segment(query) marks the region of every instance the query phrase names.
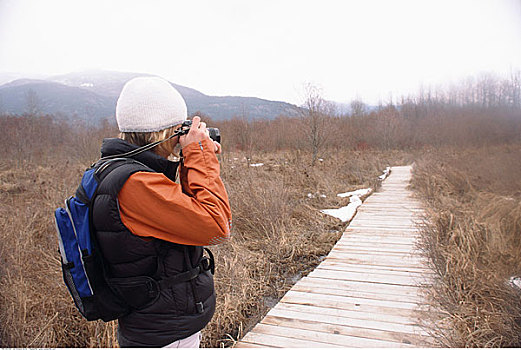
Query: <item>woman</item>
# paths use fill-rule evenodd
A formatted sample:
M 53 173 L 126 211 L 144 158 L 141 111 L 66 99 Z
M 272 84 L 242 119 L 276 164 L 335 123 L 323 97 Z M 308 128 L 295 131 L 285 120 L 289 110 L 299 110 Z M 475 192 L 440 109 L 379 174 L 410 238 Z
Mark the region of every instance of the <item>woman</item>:
M 204 256 L 203 246 L 217 244 L 230 238 L 231 213 L 227 194 L 221 179 L 216 153 L 220 153 L 220 145 L 209 138 L 205 123 L 194 117 L 188 134 L 174 137 L 148 151 L 132 156 L 135 161 L 127 162 L 110 171 L 99 186 L 92 212 L 97 239 L 108 266 L 107 272 L 125 301 L 132 307 L 132 311 L 119 319 L 118 338 L 121 347 L 199 347 L 200 331 L 210 320 L 215 310 L 215 295 L 213 283 L 213 261 Z M 122 154 L 152 142 L 166 139 L 174 133 L 187 118 L 186 104 L 180 94 L 165 80 L 154 77 L 140 77 L 129 81 L 124 87 L 117 102 L 116 117 L 121 138 L 105 139 L 101 149 L 102 157 Z M 183 149 L 181 163 L 167 160 L 177 145 Z M 180 173 L 180 184 L 176 183 L 176 173 Z

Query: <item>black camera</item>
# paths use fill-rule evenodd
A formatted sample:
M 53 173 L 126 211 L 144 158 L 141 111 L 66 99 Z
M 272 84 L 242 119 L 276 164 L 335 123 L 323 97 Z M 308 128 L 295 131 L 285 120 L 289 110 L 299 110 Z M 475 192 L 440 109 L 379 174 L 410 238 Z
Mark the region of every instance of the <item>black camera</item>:
M 176 135 L 180 135 L 179 136 L 187 134 L 192 124 L 192 120 L 185 120 L 181 126 L 181 128 L 176 131 Z M 208 132 L 209 130 L 209 135 L 211 139 L 215 141 L 220 143 L 221 141 L 221 137 L 220 132 L 218 128 L 211 128 L 207 127 Z

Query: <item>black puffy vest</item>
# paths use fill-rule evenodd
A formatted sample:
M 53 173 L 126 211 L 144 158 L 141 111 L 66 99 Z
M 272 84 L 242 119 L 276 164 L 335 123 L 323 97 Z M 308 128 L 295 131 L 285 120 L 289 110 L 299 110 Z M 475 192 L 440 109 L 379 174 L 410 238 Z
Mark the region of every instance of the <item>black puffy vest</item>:
M 132 157 L 139 162 L 123 164 L 110 171 L 100 184 L 93 206 L 92 219 L 98 243 L 108 266 L 108 273 L 111 278 L 124 278 L 127 288 L 142 276 L 147 276 L 159 281 L 171 278 L 196 267 L 201 261 L 203 254 L 203 247 L 176 244 L 156 239 L 144 239 L 131 233 L 123 224 L 120 218 L 117 195 L 124 184 L 133 173 L 140 171 L 151 171 L 164 173 L 170 180 L 175 180 L 177 164 L 169 161 L 151 152 L 147 151 Z M 152 347 L 161 347 L 191 335 L 200 330 L 211 320 L 215 309 L 215 294 L 212 274 L 208 271 L 203 271 L 189 281 L 172 284 L 159 290 L 152 299 L 143 306 L 142 300 L 147 293 L 141 284 L 130 290 L 129 304 L 136 303 L 136 308 L 129 314 L 119 319 L 119 330 L 122 336 L 137 346 Z M 102 156 L 124 153 L 137 147 L 119 139 L 105 139 L 102 146 Z

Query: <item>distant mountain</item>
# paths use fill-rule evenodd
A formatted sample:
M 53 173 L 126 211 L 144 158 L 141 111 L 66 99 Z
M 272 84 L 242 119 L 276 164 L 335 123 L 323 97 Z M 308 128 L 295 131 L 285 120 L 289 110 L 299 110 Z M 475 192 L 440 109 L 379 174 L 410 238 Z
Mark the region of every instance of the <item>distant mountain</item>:
M 57 83 L 44 80 L 24 79 L 20 79 L 0 86 L 0 110 L 4 112 L 18 114 L 26 113 L 30 110 L 36 111 L 43 114 L 63 114 L 72 117 L 79 117 L 82 119 L 93 119 L 98 120 L 102 118 L 113 114 L 112 99 L 81 88 L 67 86 Z
M 116 100 L 126 82 L 136 77 L 145 76 L 153 76 L 149 74 L 123 72 L 96 70 L 87 70 L 89 71 L 78 72 L 48 77 L 47 80 L 63 84 L 68 86 L 77 87 L 94 92 L 100 95 L 110 97 Z
M 149 74 L 107 71 L 83 71 L 85 72 L 73 73 L 49 77 L 45 79 L 19 79 L 0 85 L 0 112 L 21 114 L 35 108 L 41 113 L 58 114 L 94 121 L 113 116 L 115 112 L 116 101 L 122 88 L 127 81 L 138 76 L 150 76 Z M 184 98 L 187 104 L 189 114 L 196 112 L 201 112 L 216 120 L 227 119 L 237 116 L 244 116 L 250 118 L 265 118 L 272 119 L 282 114 L 291 116 L 297 114 L 297 106 L 285 102 L 273 101 L 252 97 L 224 96 L 209 96 L 191 88 L 171 83 L 180 93 Z
M 32 73 L 33 74 L 12 73 L 10 72 L 5 73 L 0 72 L 0 85 L 10 82 L 17 79 L 27 78 L 36 79 L 41 79 L 46 77 L 44 75 Z

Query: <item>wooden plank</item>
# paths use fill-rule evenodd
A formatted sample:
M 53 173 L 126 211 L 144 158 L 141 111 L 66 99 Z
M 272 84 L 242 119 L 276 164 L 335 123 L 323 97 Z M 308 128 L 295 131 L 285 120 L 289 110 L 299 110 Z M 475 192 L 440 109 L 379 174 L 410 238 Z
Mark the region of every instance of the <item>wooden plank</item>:
M 266 346 L 264 345 L 256 344 L 243 341 L 239 341 L 241 342 L 238 342 L 232 347 L 237 348 L 265 348 Z
M 314 277 L 325 278 L 333 280 L 354 281 L 363 281 L 384 284 L 416 286 L 426 282 L 426 277 L 417 277 L 385 274 L 381 273 L 367 273 L 361 272 L 339 271 L 324 269 L 316 269 L 307 276 Z
M 258 344 L 262 345 L 264 347 L 300 348 L 311 348 L 316 347 L 320 348 L 331 347 L 342 347 L 342 346 L 313 341 L 306 340 L 266 334 L 258 333 L 254 330 L 252 330 L 244 336 L 243 340 L 249 343 Z M 257 327 L 261 324 L 259 324 L 255 327 Z
M 381 231 L 382 233 L 386 233 L 389 231 L 394 231 L 398 233 L 403 233 L 407 234 L 411 233 L 415 234 L 419 229 L 414 225 L 387 222 L 373 221 L 362 222 L 354 220 L 349 223 L 349 227 L 352 229 L 362 228 L 364 230 Z
M 384 211 L 391 216 L 410 215 L 417 217 L 421 217 L 425 214 L 423 209 L 418 209 L 414 210 L 410 208 L 388 208 Z M 370 206 L 364 207 L 365 203 L 357 209 L 357 213 L 372 214 L 376 215 L 381 213 L 385 210 L 376 206 L 372 207 Z
M 396 213 L 408 213 L 416 215 L 420 215 L 424 213 L 423 208 L 417 207 L 409 207 L 394 205 L 375 204 L 375 205 L 368 203 L 363 205 L 356 210 L 358 211 L 365 212 L 369 212 L 382 213 L 383 211 L 391 213 L 395 212 Z
M 361 224 L 356 222 L 352 222 L 348 225 L 351 229 L 355 229 L 368 231 L 379 231 L 383 233 L 387 232 L 404 233 L 412 233 L 417 232 L 417 228 L 405 225 L 393 225 L 385 223 L 367 223 Z
M 372 230 L 363 232 L 363 231 L 354 230 L 349 232 L 344 233 L 341 238 L 342 240 L 347 239 L 356 239 L 368 241 L 377 240 L 390 241 L 390 243 L 402 243 L 417 244 L 420 237 L 416 234 L 404 234 L 389 232 L 385 233 Z
M 377 266 L 369 264 L 355 264 L 347 262 L 342 261 L 337 259 L 325 259 L 320 265 L 325 264 L 323 265 L 341 266 L 346 268 L 347 271 L 351 267 L 357 267 L 366 269 L 370 269 L 376 271 L 382 270 L 386 271 L 389 270 L 393 271 L 412 272 L 421 273 L 419 274 L 428 273 L 426 274 L 433 273 L 431 269 L 427 267 L 419 267 L 405 266 L 401 267 L 393 266 Z
M 418 286 L 407 286 L 386 284 L 364 281 L 337 281 L 333 284 L 331 280 L 318 277 L 305 277 L 297 283 L 303 283 L 307 285 L 315 285 L 318 287 L 322 286 L 322 287 L 326 286 L 332 289 L 339 289 L 347 291 L 370 292 L 384 294 L 397 295 L 406 298 L 410 296 L 421 296 L 421 288 Z
M 336 249 L 340 251 L 355 251 L 371 253 L 373 252 L 384 253 L 401 253 L 399 254 L 409 253 L 414 250 L 414 246 L 410 245 L 404 245 L 398 246 L 389 244 L 385 245 L 374 244 L 348 243 L 340 242 L 335 245 L 333 249 Z
M 354 230 L 347 232 L 342 235 L 342 238 L 349 238 L 372 239 L 388 239 L 386 240 L 394 239 L 398 242 L 411 243 L 417 243 L 420 236 L 413 232 L 409 233 L 390 231 L 386 232 L 380 231 L 374 229 L 366 230 L 362 230 Z
M 347 254 L 336 252 L 331 252 L 327 257 L 327 259 L 335 259 L 343 261 L 350 263 L 357 263 L 369 265 L 391 266 L 404 267 L 415 267 L 422 268 L 427 265 L 418 258 L 392 258 L 384 256 L 378 257 L 373 255 L 363 254 Z
M 301 280 L 290 289 L 298 292 L 317 293 L 332 295 L 337 295 L 358 298 L 395 301 L 402 301 L 406 300 L 412 303 L 422 303 L 423 299 L 422 295 L 410 293 L 406 296 L 402 294 L 394 293 L 381 288 L 366 291 L 353 289 L 327 288 L 322 285 L 318 285 L 312 282 Z
M 424 299 L 418 295 L 409 295 L 405 296 L 402 294 L 388 294 L 383 290 L 380 289 L 368 291 L 363 291 L 344 289 L 337 289 L 324 287 L 324 285 L 317 285 L 311 282 L 301 280 L 291 288 L 292 291 L 298 291 L 310 293 L 318 293 L 330 295 L 335 295 L 378 300 L 401 301 L 405 299 L 410 302 L 421 303 Z
M 417 239 L 413 237 L 404 236 L 400 237 L 394 237 L 389 235 L 379 236 L 372 235 L 362 234 L 358 232 L 347 232 L 349 233 L 344 233 L 339 241 L 345 244 L 360 242 L 375 244 L 375 243 L 382 244 L 398 244 L 417 245 Z
M 371 224 L 375 225 L 379 224 L 384 226 L 383 227 L 395 226 L 412 228 L 417 230 L 421 227 L 422 223 L 416 220 L 411 219 L 406 222 L 402 218 L 395 220 L 391 218 L 387 220 L 380 219 L 371 217 L 368 214 L 366 218 L 357 219 L 356 217 L 351 221 L 349 225 L 355 223 L 362 224 Z
M 422 262 L 422 263 L 426 262 L 426 258 L 424 258 L 420 251 L 398 252 L 393 252 L 374 250 L 363 250 L 359 249 L 347 248 L 338 247 L 333 249 L 330 254 L 335 253 L 350 255 L 370 255 L 375 258 L 381 259 L 385 258 L 396 259 L 410 259 L 416 261 Z
M 380 192 L 376 192 L 364 200 L 369 201 L 380 201 L 384 199 L 388 199 L 390 203 L 391 202 L 397 202 L 401 200 L 403 201 L 399 204 L 412 204 L 421 203 L 405 189 L 397 187 L 392 188 L 385 188 Z
M 386 214 L 385 216 L 383 215 L 379 215 L 381 216 L 365 213 L 361 213 L 357 214 L 354 220 L 359 221 L 372 221 L 376 222 L 381 221 L 387 221 L 406 222 L 412 225 L 414 225 L 419 221 L 418 218 L 414 218 L 412 215 L 406 216 L 403 214 L 399 216 L 397 215 L 392 215 Z
M 404 249 L 409 248 L 413 251 L 421 247 L 421 242 L 419 242 L 419 237 L 403 235 L 381 233 L 377 232 L 366 234 L 359 232 L 351 232 L 347 233 L 344 233 L 336 243 L 344 247 L 351 246 L 369 247 L 371 245 L 376 248 L 399 249 Z
M 419 246 L 419 237 L 409 236 L 405 235 L 401 236 L 394 234 L 384 234 L 378 233 L 368 234 L 364 234 L 360 232 L 350 232 L 352 233 L 343 234 L 338 242 L 345 244 L 349 244 L 352 242 L 361 242 L 377 244 L 383 243 L 388 244 L 407 244 L 413 246 Z
M 347 237 L 344 239 L 340 239 L 335 246 L 347 247 L 364 248 L 387 249 L 409 249 L 414 250 L 417 244 L 413 241 L 405 243 L 403 242 L 383 242 L 376 244 L 374 242 L 359 240 L 350 239 Z
M 409 316 L 396 315 L 391 313 L 370 312 L 366 312 L 351 310 L 347 310 L 339 308 L 329 308 L 312 305 L 295 304 L 285 303 L 278 303 L 270 312 L 274 310 L 285 311 L 290 311 L 305 312 L 320 315 L 325 315 L 355 319 L 362 321 L 375 321 L 388 323 L 403 326 L 403 325 L 420 326 L 416 318 Z
M 411 237 L 405 236 L 400 236 L 393 234 L 385 234 L 375 233 L 371 235 L 359 233 L 351 233 L 343 235 L 338 242 L 345 244 L 349 244 L 352 242 L 361 242 L 372 243 L 376 245 L 381 243 L 392 244 L 408 244 L 414 246 L 418 246 L 418 238 Z
M 380 215 L 365 213 L 362 212 L 357 214 L 354 220 L 363 221 L 371 220 L 374 221 L 397 221 L 407 222 L 413 224 L 420 219 L 410 214 L 405 214 L 405 213 L 400 216 L 396 215 L 390 215 L 387 213 L 380 213 Z
M 397 249 L 387 248 L 387 249 L 376 246 L 372 249 L 368 247 L 358 247 L 347 244 L 343 246 L 337 246 L 333 247 L 332 251 L 344 252 L 348 253 L 350 252 L 359 253 L 363 252 L 366 253 L 370 253 L 376 255 L 381 255 L 393 257 L 394 256 L 409 256 L 414 255 L 414 249 Z M 416 254 L 420 254 L 419 250 Z
M 409 235 L 413 235 L 417 232 L 417 228 L 407 228 L 378 226 L 374 226 L 366 225 L 362 226 L 355 223 L 351 223 L 348 227 L 350 230 L 354 230 L 366 233 L 370 233 L 375 234 L 375 233 L 384 234 L 390 235 L 394 233 L 398 236 Z
M 351 233 L 343 234 L 342 236 L 337 242 L 337 244 L 346 245 L 375 246 L 374 236 L 355 232 L 349 232 Z M 410 248 L 414 249 L 414 247 L 418 246 L 418 237 L 400 236 L 398 241 L 390 241 L 388 235 L 380 237 L 384 240 L 380 243 L 376 245 L 383 248 L 383 247 Z
M 418 207 L 421 205 L 418 203 L 414 203 L 411 198 L 406 196 L 402 196 L 398 194 L 391 194 L 385 193 L 387 194 L 375 194 L 366 199 L 363 203 L 370 204 L 376 204 L 393 205 L 404 206 L 408 208 L 416 206 Z
M 419 346 L 431 345 L 433 344 L 428 342 L 430 338 L 425 336 L 408 333 L 375 329 L 355 327 L 348 324 L 337 324 L 325 322 L 328 319 L 319 321 L 315 319 L 311 320 L 282 317 L 268 315 L 263 319 L 262 323 L 286 327 L 318 331 L 326 333 L 338 334 L 351 336 L 370 339 L 374 339 L 388 341 L 401 344 L 393 344 L 393 346 L 401 346 L 402 344 Z M 368 343 L 363 345 L 369 347 L 376 346 L 382 346 L 382 344 L 374 345 Z M 348 346 L 355 346 L 352 343 Z
M 389 198 L 389 200 L 403 199 L 412 201 L 416 199 L 413 197 L 411 192 L 404 188 L 395 187 L 393 188 L 383 188 L 383 191 L 379 191 L 375 192 L 370 196 L 369 196 L 367 200 L 373 200 L 376 198 Z M 390 196 L 389 193 L 393 193 Z
M 423 208 L 418 205 L 404 205 L 403 202 L 398 202 L 380 201 L 367 201 L 361 206 L 366 206 L 363 208 L 372 209 L 386 210 L 405 211 L 414 212 L 414 210 L 422 210 Z
M 329 261 L 327 259 L 317 266 L 317 269 L 327 269 L 340 271 L 361 272 L 370 272 L 389 275 L 409 276 L 414 277 L 428 276 L 432 276 L 435 274 L 433 272 L 427 269 L 398 268 L 374 266 L 354 264 L 348 264 L 339 262 Z
M 386 193 L 382 194 L 376 193 L 365 200 L 364 202 L 368 204 L 376 204 L 374 203 L 380 204 L 380 203 L 388 205 L 393 204 L 403 205 L 407 205 L 408 207 L 412 204 L 414 204 L 411 198 L 407 196 L 398 194 L 396 193 L 392 194 Z
M 375 204 L 368 203 L 366 204 L 364 203 L 363 205 L 357 208 L 357 213 L 376 215 L 380 215 L 385 214 L 391 217 L 396 216 L 401 216 L 399 215 L 406 216 L 419 217 L 424 214 L 424 211 L 420 209 L 414 209 L 410 207 L 398 207 L 395 205 L 389 206 L 391 205 Z
M 335 259 L 336 261 L 340 261 L 352 264 L 374 265 L 377 266 L 404 267 L 425 268 L 427 264 L 419 259 L 408 259 L 392 258 L 384 256 L 376 257 L 378 256 L 359 254 L 347 254 L 336 252 L 331 252 L 327 257 L 327 259 Z
M 398 248 L 405 247 L 410 247 L 415 250 L 415 247 L 419 247 L 418 243 L 415 239 L 404 237 L 399 238 L 401 239 L 394 239 L 394 237 L 375 237 L 351 234 L 351 235 L 342 236 L 336 243 L 345 246 L 377 246 L 382 248 L 389 247 L 394 247 Z
M 366 199 L 361 207 L 358 208 L 361 210 L 375 209 L 379 209 L 382 207 L 386 207 L 390 210 L 402 211 L 409 212 L 419 212 L 424 209 L 423 204 L 419 202 L 414 202 L 409 200 L 407 203 L 390 203 L 386 201 L 382 203 L 384 201 L 374 202 L 369 199 Z
M 383 225 L 386 227 L 391 226 L 408 227 L 416 229 L 417 225 L 413 220 L 409 219 L 403 219 L 385 218 L 381 218 L 377 220 L 371 217 L 362 218 L 355 217 L 350 223 L 356 222 L 361 224 L 376 225 L 376 224 Z
M 409 237 L 403 236 L 397 241 L 390 241 L 388 236 L 381 236 L 384 240 L 376 245 L 373 236 L 369 235 L 365 235 L 361 233 L 351 233 L 349 234 L 344 234 L 337 242 L 337 244 L 347 246 L 345 245 L 362 246 L 377 246 L 381 248 L 395 248 L 402 249 L 409 248 L 413 249 L 419 244 L 418 240 L 413 237 Z
M 378 210 L 382 213 L 382 210 L 397 210 L 415 212 L 419 212 L 423 211 L 424 208 L 419 205 L 396 204 L 378 203 L 373 204 L 372 202 L 364 202 L 364 203 L 360 209 L 374 209 Z
M 384 253 L 376 252 L 376 251 L 369 254 L 363 251 L 349 250 L 333 249 L 327 256 L 339 256 L 337 257 L 345 256 L 346 258 L 367 259 L 372 259 L 380 261 L 386 260 L 391 261 L 401 261 L 408 264 L 410 263 L 414 265 L 415 264 L 425 265 L 428 259 L 419 252 L 415 253 L 414 252 L 408 253 L 399 253 L 393 254 L 382 252 Z
M 336 310 L 340 311 L 340 314 L 351 315 L 351 317 L 363 319 L 387 320 L 396 323 L 406 324 L 410 323 L 413 318 L 417 319 L 421 311 L 410 310 L 387 307 L 359 304 L 355 305 L 351 304 L 345 304 L 329 299 L 320 299 L 320 300 L 313 298 L 311 300 L 303 298 L 293 297 L 290 302 L 280 302 L 276 305 L 287 305 L 312 306 L 326 310 Z
M 424 210 L 417 205 L 415 205 L 416 209 L 414 207 L 392 204 L 394 205 L 386 205 L 389 207 L 387 211 L 382 211 L 378 205 L 374 205 L 365 201 L 362 205 L 358 207 L 357 212 L 364 213 L 369 212 L 375 215 L 392 214 L 397 214 L 401 213 L 405 215 L 420 216 L 424 214 Z
M 326 294 L 316 290 L 312 292 L 304 292 L 291 289 L 280 301 L 280 302 L 302 304 L 308 297 L 316 301 L 325 300 L 328 302 L 332 302 L 344 304 L 347 309 L 360 310 L 362 306 L 370 306 L 391 308 L 409 310 L 416 310 L 422 306 L 418 303 L 406 301 L 406 299 L 399 301 L 381 300 L 377 298 L 362 298 L 350 296 L 345 296 Z M 324 303 L 320 303 L 324 307 L 329 304 Z
M 373 259 L 395 261 L 404 259 L 413 263 L 418 263 L 422 265 L 426 265 L 426 259 L 418 251 L 417 253 L 411 252 L 406 253 L 402 252 L 391 252 L 369 251 L 358 250 L 354 249 L 350 249 L 334 248 L 328 256 L 332 254 L 342 254 L 346 256 L 355 257 L 361 256 L 368 257 Z
M 379 216 L 375 213 L 359 212 L 352 221 L 361 220 L 365 221 L 369 220 L 376 221 L 384 220 L 395 221 L 408 221 L 411 225 L 416 226 L 423 222 L 422 218 L 411 216 L 413 215 L 405 216 L 408 214 L 403 213 L 389 214 L 389 213 L 384 216 Z
M 409 243 L 416 243 L 420 236 L 418 232 L 410 231 L 405 232 L 400 230 L 395 229 L 389 230 L 381 230 L 374 228 L 366 228 L 354 227 L 348 226 L 348 227 L 341 237 L 358 237 L 362 238 L 367 239 L 375 237 L 388 238 L 395 238 L 399 241 L 400 239 Z
M 291 328 L 284 325 L 274 325 L 266 323 L 260 323 L 255 329 L 256 333 L 286 337 L 290 339 L 297 339 L 317 342 L 329 345 L 336 345 L 344 347 L 397 347 L 401 343 L 374 339 L 369 339 L 331 332 L 332 333 L 307 329 Z M 404 344 L 408 347 L 412 347 L 412 345 Z

